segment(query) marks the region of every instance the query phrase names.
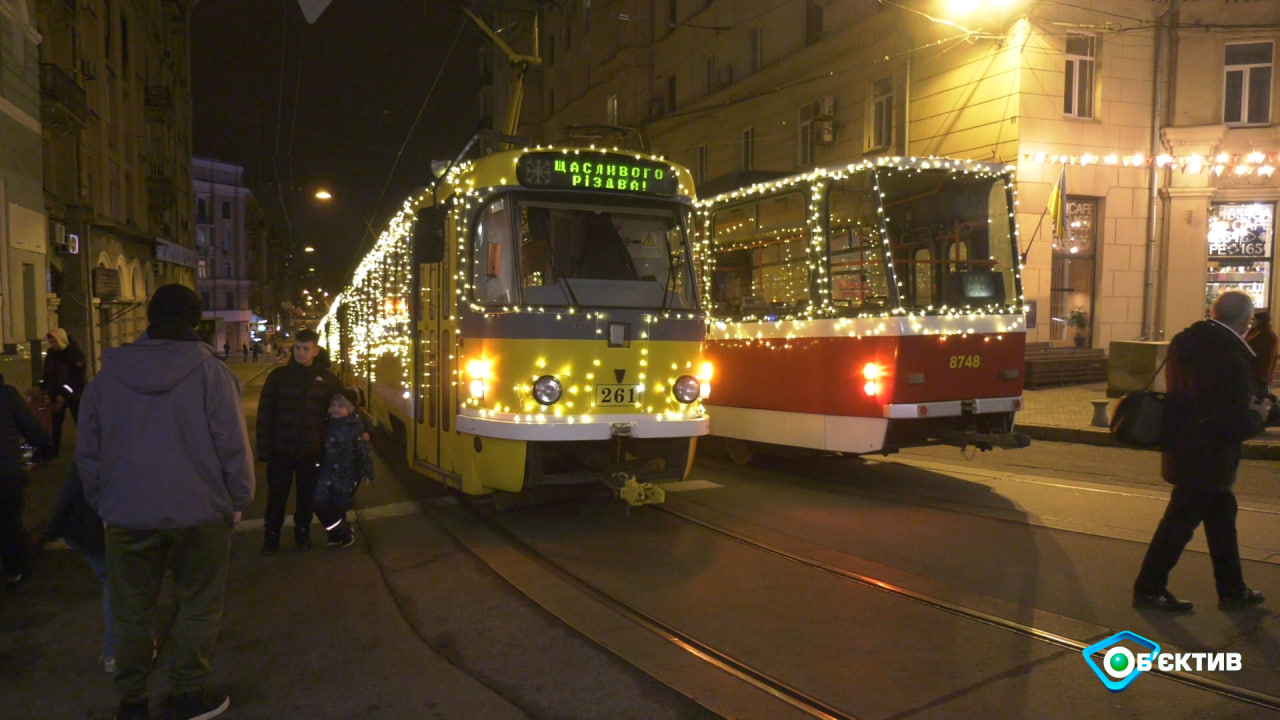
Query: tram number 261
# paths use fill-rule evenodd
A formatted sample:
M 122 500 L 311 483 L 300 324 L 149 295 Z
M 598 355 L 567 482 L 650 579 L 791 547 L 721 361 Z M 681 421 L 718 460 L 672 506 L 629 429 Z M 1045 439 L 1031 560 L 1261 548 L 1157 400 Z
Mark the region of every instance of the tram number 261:
M 641 401 L 641 396 L 639 387 L 635 385 L 597 385 L 596 390 L 596 404 L 603 406 L 634 405 Z
M 951 355 L 949 359 L 949 367 L 952 369 L 963 369 L 968 368 L 975 369 L 980 367 L 981 361 L 981 355 Z

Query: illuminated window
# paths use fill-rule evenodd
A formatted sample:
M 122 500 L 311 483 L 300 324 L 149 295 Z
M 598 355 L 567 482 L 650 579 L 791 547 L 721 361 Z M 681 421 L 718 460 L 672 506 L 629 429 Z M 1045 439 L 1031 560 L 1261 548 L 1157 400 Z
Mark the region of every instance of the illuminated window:
M 1081 118 L 1093 118 L 1095 51 L 1095 37 L 1087 35 L 1067 35 L 1063 103 L 1063 111 L 1066 116 Z
M 712 264 L 709 293 L 719 315 L 763 320 L 772 317 L 806 312 L 811 304 L 809 238 L 806 220 L 807 201 L 803 193 L 789 192 L 782 195 L 730 207 L 716 212 L 712 218 Z
M 1252 43 L 1227 45 L 1225 51 L 1225 80 L 1223 122 L 1227 124 L 1254 125 L 1267 125 L 1270 121 L 1271 92 L 1273 57 L 1273 44 L 1269 42 Z
M 832 302 L 838 312 L 882 309 L 887 306 L 890 297 L 884 248 L 879 229 L 870 173 L 861 173 L 836 182 L 828 191 L 828 203 L 830 222 L 828 244 Z

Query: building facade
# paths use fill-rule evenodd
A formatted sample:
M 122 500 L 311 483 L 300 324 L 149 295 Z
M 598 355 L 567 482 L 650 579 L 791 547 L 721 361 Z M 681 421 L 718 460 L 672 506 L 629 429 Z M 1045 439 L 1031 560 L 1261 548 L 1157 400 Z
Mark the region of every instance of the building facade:
M 1244 289 L 1260 307 L 1276 306 L 1275 217 L 1280 194 L 1280 138 L 1274 66 L 1280 31 L 1280 3 L 1258 0 L 1088 0 L 1069 4 L 1024 0 L 970 3 L 969 15 L 950 14 L 951 4 L 932 2 L 879 3 L 875 0 L 617 0 L 558 4 L 538 17 L 541 65 L 527 82 L 538 100 L 523 106 L 521 132 L 546 140 L 561 138 L 583 123 L 638 128 L 651 149 L 693 169 L 701 195 L 727 189 L 759 174 L 794 173 L 878 155 L 941 156 L 1008 163 L 1016 167 L 1029 341 L 1108 347 L 1113 340 L 1165 339 L 1205 314 L 1209 301 L 1225 288 Z M 532 46 L 528 13 L 494 19 L 524 29 L 522 48 Z M 501 54 L 495 54 L 492 76 L 497 87 L 511 77 Z M 503 116 L 501 91 L 481 95 L 495 118 Z
M 130 342 L 146 327 L 145 303 L 157 286 L 176 282 L 195 287 L 196 264 L 191 217 L 191 115 L 188 24 L 192 0 L 43 0 L 38 4 L 44 153 L 44 198 L 49 220 L 49 286 L 58 322 L 84 349 L 92 372 L 100 365 L 102 350 Z
M 265 218 L 251 191 L 245 184 L 243 166 L 195 156 L 192 163 L 195 228 L 195 247 L 198 258 L 196 287 L 204 306 L 205 340 L 220 351 L 227 347 L 236 354 L 255 343 L 261 342 L 265 319 L 255 314 L 254 309 L 263 277 L 266 249 Z
M 56 299 L 51 306 L 47 278 L 49 248 L 43 193 L 43 173 L 41 161 L 41 71 L 38 52 L 42 37 L 37 29 L 34 9 L 28 0 L 3 0 L 0 4 L 0 112 L 0 344 L 0 372 L 7 383 L 23 389 L 37 382 L 41 341 L 56 318 Z

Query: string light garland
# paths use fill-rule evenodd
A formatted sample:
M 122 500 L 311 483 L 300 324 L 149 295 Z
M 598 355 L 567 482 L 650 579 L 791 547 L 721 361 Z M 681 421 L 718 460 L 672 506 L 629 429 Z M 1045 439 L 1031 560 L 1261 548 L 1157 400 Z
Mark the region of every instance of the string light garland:
M 1171 167 L 1185 174 L 1203 174 L 1208 172 L 1218 176 L 1224 175 L 1271 177 L 1280 165 L 1280 153 L 1269 154 L 1257 152 L 1235 154 L 1221 153 L 1214 155 L 1195 154 L 1184 156 L 1162 154 L 1153 157 L 1140 152 L 1123 153 L 1112 152 L 1104 154 L 1083 153 L 1078 155 L 1039 153 L 1024 153 L 1021 157 L 1024 162 L 1078 166 L 1083 167 L 1094 165 L 1137 168 L 1149 168 L 1153 163 L 1160 168 Z

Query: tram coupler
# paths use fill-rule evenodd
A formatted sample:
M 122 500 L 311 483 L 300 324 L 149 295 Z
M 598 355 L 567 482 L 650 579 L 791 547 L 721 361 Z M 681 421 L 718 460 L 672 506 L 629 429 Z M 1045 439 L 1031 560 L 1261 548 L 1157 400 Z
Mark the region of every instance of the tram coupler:
M 986 452 L 994 448 L 1007 449 L 1017 449 L 1029 447 L 1031 443 L 1031 436 L 1018 432 L 983 433 L 972 429 L 968 430 L 959 430 L 945 429 L 939 434 L 941 441 L 958 447 L 963 451 L 972 446 Z
M 637 506 L 649 504 L 662 504 L 665 500 L 665 490 L 653 483 L 647 482 L 642 483 L 637 480 L 634 475 L 624 472 L 615 472 L 606 482 L 617 494 L 621 499 L 627 502 L 629 506 Z

